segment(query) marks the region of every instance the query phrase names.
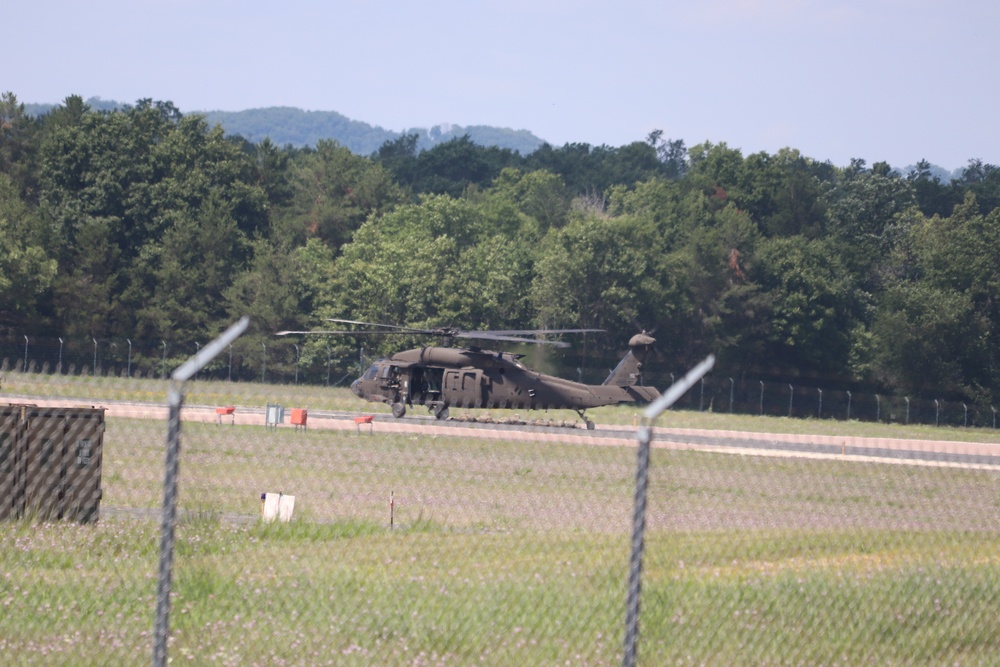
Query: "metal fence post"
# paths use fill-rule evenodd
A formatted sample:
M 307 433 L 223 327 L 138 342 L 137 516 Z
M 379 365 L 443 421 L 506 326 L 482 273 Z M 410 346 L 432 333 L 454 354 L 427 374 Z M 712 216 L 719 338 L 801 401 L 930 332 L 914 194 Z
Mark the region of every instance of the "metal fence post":
M 169 615 L 174 546 L 174 531 L 176 523 L 180 438 L 180 413 L 184 398 L 183 384 L 213 359 L 226 345 L 240 336 L 248 326 L 249 318 L 244 316 L 210 344 L 175 370 L 170 377 L 172 381 L 168 394 L 169 410 L 166 449 L 166 454 L 158 581 L 153 639 L 152 667 L 164 667 L 167 663 L 167 641 L 169 633 Z
M 637 464 L 630 560 L 629 564 L 623 660 L 623 667 L 632 667 L 636 664 L 638 640 L 638 622 L 640 606 L 641 576 L 644 541 L 645 517 L 650 447 L 653 423 L 660 414 L 674 403 L 713 367 L 715 359 L 711 354 L 670 388 L 643 411 L 643 421 L 637 431 Z
M 293 344 L 296 353 L 295 360 L 295 375 L 294 384 L 297 385 L 298 383 L 299 370 L 300 354 L 300 349 L 297 344 Z

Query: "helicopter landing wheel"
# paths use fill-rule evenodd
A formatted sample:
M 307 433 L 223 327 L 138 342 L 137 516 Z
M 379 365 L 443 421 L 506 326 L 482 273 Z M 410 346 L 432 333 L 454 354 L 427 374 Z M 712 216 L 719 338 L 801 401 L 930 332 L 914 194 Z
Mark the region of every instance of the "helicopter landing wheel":
M 405 404 L 398 402 L 394 402 L 391 407 L 392 409 L 392 413 L 395 418 L 401 418 L 405 415 L 406 411 Z
M 449 410 L 447 406 L 440 406 L 433 409 L 433 413 L 436 420 L 447 420 L 449 416 Z
M 583 410 L 575 410 L 579 416 L 584 422 L 587 430 L 594 430 L 595 426 L 594 422 L 586 418 L 585 414 Z

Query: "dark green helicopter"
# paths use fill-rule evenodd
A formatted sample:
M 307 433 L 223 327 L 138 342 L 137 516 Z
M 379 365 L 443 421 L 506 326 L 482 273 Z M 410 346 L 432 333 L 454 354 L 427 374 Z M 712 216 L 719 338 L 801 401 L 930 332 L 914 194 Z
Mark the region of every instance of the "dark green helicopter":
M 633 336 L 629 343 L 629 350 L 602 384 L 590 385 L 553 376 L 530 369 L 520 362 L 521 355 L 470 346 L 466 348 L 452 347 L 454 339 L 463 338 L 569 347 L 567 343 L 526 337 L 530 336 L 573 333 L 604 332 L 598 329 L 558 329 L 479 331 L 467 331 L 450 328 L 427 329 L 330 318 L 331 322 L 369 327 L 360 330 L 314 331 L 281 331 L 277 335 L 338 335 L 413 334 L 435 336 L 443 339 L 443 345 L 406 350 L 375 362 L 350 387 L 359 398 L 391 405 L 393 416 L 400 418 L 405 415 L 407 406 L 424 405 L 438 419 L 448 419 L 449 407 L 466 408 L 504 408 L 534 410 L 569 409 L 576 411 L 588 429 L 594 429 L 594 423 L 585 416 L 585 409 L 613 404 L 649 402 L 660 395 L 655 388 L 642 385 L 642 367 L 656 339 L 645 332 Z

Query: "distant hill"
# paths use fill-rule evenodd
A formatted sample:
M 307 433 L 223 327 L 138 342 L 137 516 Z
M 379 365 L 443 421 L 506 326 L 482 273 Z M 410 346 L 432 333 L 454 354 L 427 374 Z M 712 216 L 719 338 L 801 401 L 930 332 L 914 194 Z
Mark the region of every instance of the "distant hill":
M 221 125 L 227 134 L 237 134 L 254 143 L 268 138 L 278 146 L 291 145 L 297 147 L 314 146 L 320 139 L 332 139 L 359 155 L 369 155 L 377 151 L 382 144 L 406 134 L 418 134 L 418 149 L 425 150 L 437 144 L 467 135 L 476 144 L 510 149 L 527 156 L 545 142 L 528 131 L 477 125 L 465 127 L 447 124 L 428 128 L 414 128 L 397 132 L 350 119 L 339 113 L 331 111 L 306 111 L 291 107 L 270 107 L 235 112 L 211 111 L 190 112 L 204 116 L 210 125 Z M 126 105 L 95 97 L 85 101 L 93 110 L 114 110 Z M 25 104 L 26 113 L 37 116 L 45 114 L 57 105 L 49 104 Z
M 474 143 L 485 146 L 496 146 L 517 151 L 523 155 L 533 152 L 545 142 L 525 130 L 515 130 L 485 126 L 442 125 L 431 128 L 413 128 L 398 132 L 388 130 L 359 121 L 352 120 L 339 113 L 330 111 L 309 111 L 288 107 L 272 107 L 234 112 L 212 111 L 202 113 L 210 124 L 219 124 L 229 133 L 238 134 L 255 143 L 268 136 L 276 145 L 314 146 L 319 139 L 333 139 L 357 154 L 370 155 L 387 141 L 395 140 L 404 134 L 418 134 L 418 148 L 424 150 L 467 134 Z

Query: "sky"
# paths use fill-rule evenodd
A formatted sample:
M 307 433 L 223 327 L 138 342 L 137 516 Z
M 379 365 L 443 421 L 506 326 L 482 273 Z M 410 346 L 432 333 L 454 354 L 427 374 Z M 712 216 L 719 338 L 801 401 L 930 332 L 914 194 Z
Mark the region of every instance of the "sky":
M 142 0 L 7 0 L 2 11 L 5 43 L 0 87 L 25 103 L 60 103 L 70 94 L 129 103 L 146 98 L 173 102 L 182 112 L 239 110 L 276 106 L 334 112 L 393 131 L 444 124 L 488 125 L 528 131 L 558 147 L 566 143 L 618 146 L 645 139 L 654 129 L 691 147 L 706 141 L 740 149 L 744 155 L 792 148 L 813 159 L 845 167 L 853 157 L 903 168 L 923 159 L 951 171 L 976 158 L 1000 166 L 1000 71 L 995 40 L 1000 28 L 1000 4 L 991 0 L 480 0 L 314 0 L 174 0 L 165 3 Z

